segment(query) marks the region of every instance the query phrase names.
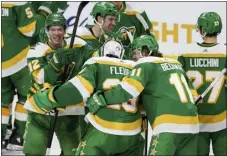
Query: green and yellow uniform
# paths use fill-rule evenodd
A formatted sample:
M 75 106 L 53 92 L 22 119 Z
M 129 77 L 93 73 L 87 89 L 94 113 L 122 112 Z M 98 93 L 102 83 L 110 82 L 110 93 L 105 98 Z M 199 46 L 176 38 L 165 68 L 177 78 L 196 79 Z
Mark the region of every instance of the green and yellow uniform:
M 199 155 L 208 155 L 210 147 L 210 140 L 212 140 L 214 154 L 221 155 L 224 151 L 226 154 L 226 108 L 227 94 L 225 86 L 226 80 L 226 76 L 223 75 L 216 85 L 213 88 L 203 99 L 198 105 L 198 110 L 200 126 L 199 149 Z M 184 70 L 186 71 L 188 76 L 192 81 L 194 86 L 201 95 L 210 84 L 219 74 L 225 66 L 226 62 L 226 46 L 223 44 L 197 44 L 195 45 L 189 45 L 190 52 L 182 52 L 178 59 L 183 65 Z
M 104 97 L 109 107 L 109 104 L 120 103 L 136 97 L 140 94 L 140 103 L 144 103 L 144 108 L 153 131 L 153 136 L 150 144 L 149 155 L 175 155 L 173 154 L 182 155 L 196 155 L 197 149 L 197 134 L 199 131 L 199 127 L 197 109 L 194 104 L 193 97 L 191 93 L 192 92 L 196 93 L 192 86 L 188 81 L 187 77 L 179 62 L 175 60 L 155 57 L 146 57 L 139 60 L 129 76 L 124 77 L 121 83 L 117 86 L 108 91 L 104 92 Z
M 28 99 L 26 102 L 24 107 L 29 111 L 28 115 L 28 119 L 25 133 L 24 138 L 25 136 L 24 153 L 27 155 L 45 155 L 49 136 L 49 132 L 51 128 L 53 123 L 54 113 L 45 114 L 35 107 L 34 101 L 31 98 L 37 91 L 49 85 L 54 85 L 62 83 L 62 78 L 64 71 L 60 71 L 53 70 L 51 66 L 49 66 L 49 61 L 52 57 L 55 51 L 48 46 L 48 44 L 38 43 L 33 47 L 29 51 L 27 58 L 29 68 L 31 72 L 33 85 L 31 87 L 28 95 Z M 55 131 L 60 144 L 62 150 L 62 154 L 67 155 L 73 155 L 73 149 L 75 149 L 79 143 L 80 134 L 79 131 L 78 115 L 84 114 L 84 104 L 82 103 L 78 105 L 71 104 L 73 105 L 68 106 L 62 110 L 59 110 L 57 122 Z M 89 47 L 82 39 L 76 38 L 73 47 L 75 51 L 75 57 L 74 55 L 76 65 L 73 70 L 71 77 L 79 72 L 84 62 L 93 55 L 94 50 Z M 69 48 L 70 38 L 68 38 L 65 43 L 65 48 Z M 37 146 L 34 150 L 33 146 Z M 68 66 L 72 67 L 72 64 Z

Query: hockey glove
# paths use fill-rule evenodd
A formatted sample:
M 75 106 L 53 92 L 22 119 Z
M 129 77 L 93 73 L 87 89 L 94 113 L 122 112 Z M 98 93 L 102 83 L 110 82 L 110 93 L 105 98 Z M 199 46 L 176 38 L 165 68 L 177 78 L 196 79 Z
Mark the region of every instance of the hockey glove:
M 57 3 L 53 1 L 45 1 L 44 3 L 43 1 L 38 9 L 38 13 L 43 14 L 41 15 L 47 16 L 52 13 L 56 13 L 58 8 L 57 5 Z
M 60 49 L 56 50 L 56 51 L 49 63 L 50 63 L 53 68 L 58 72 L 59 72 L 61 68 L 65 65 L 70 65 L 68 64 L 72 63 L 73 58 L 75 53 L 74 53 L 73 49 Z
M 86 105 L 89 109 L 89 111 L 93 114 L 95 114 L 101 107 L 105 107 L 107 105 L 105 100 L 103 96 L 101 91 L 98 91 L 95 93 L 87 100 Z
M 53 93 L 54 89 L 58 87 L 56 86 L 50 89 L 51 88 L 44 88 L 36 93 L 33 97 L 32 97 L 34 101 L 33 105 L 35 105 L 37 109 L 38 107 L 38 112 L 42 113 L 40 114 L 45 114 L 49 112 L 53 109 L 59 106 L 59 105 L 54 98 Z

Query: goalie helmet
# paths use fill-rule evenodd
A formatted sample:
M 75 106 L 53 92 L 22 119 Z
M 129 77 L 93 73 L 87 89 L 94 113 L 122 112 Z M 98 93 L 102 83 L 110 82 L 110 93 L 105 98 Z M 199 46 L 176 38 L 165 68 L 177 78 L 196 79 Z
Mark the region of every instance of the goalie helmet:
M 63 14 L 59 13 L 53 13 L 47 16 L 49 17 L 46 18 L 45 25 L 46 31 L 48 31 L 49 27 L 54 26 L 63 26 L 65 30 L 67 25 L 65 17 L 64 18 Z
M 215 12 L 206 12 L 202 13 L 199 17 L 197 21 L 197 30 L 203 29 L 201 30 L 205 33 L 204 36 L 209 35 L 215 34 L 219 34 L 221 32 L 222 28 L 222 21 L 219 15 Z
M 103 45 L 101 49 L 101 56 L 114 57 L 121 59 L 123 58 L 124 53 L 124 49 L 122 43 L 120 41 L 112 40 L 107 40 Z
M 99 2 L 95 4 L 92 10 L 91 14 L 93 18 L 93 19 L 97 19 L 96 18 L 98 15 L 102 17 L 103 18 L 107 15 L 109 15 L 116 16 L 118 13 L 117 9 L 115 5 L 109 2 Z
M 148 55 L 149 57 L 152 53 L 153 52 L 158 52 L 159 50 L 159 46 L 154 36 L 147 35 L 143 35 L 141 36 L 136 38 L 132 43 L 130 49 L 131 47 L 131 51 L 136 50 L 134 49 L 138 50 L 138 53 L 139 51 L 141 57 L 145 57 L 142 54 L 142 52 L 143 48 L 147 48 L 148 50 Z

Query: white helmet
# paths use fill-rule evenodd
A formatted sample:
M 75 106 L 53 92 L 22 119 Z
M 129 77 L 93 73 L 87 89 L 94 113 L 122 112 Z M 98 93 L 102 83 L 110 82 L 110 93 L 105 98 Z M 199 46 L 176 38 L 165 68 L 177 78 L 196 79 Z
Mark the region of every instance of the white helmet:
M 110 57 L 111 56 L 115 56 L 120 59 L 122 59 L 124 55 L 124 51 L 125 51 L 121 42 L 113 40 L 107 40 L 103 45 L 101 49 L 101 55 L 104 56 Z

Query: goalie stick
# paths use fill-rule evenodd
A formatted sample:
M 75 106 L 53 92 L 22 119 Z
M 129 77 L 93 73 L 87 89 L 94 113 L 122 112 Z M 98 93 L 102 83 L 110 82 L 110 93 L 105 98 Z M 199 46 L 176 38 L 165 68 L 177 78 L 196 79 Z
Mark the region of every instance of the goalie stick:
M 226 72 L 226 68 L 224 68 L 221 72 L 214 80 L 202 94 L 196 99 L 195 104 L 196 105 L 198 105 L 201 99 L 202 100 L 207 94 L 214 86 Z
M 81 13 L 83 9 L 89 2 L 90 1 L 82 1 L 79 5 L 76 16 L 76 19 L 74 25 L 72 34 L 70 43 L 69 48 L 72 48 L 73 46 L 73 45 L 75 38 L 76 33 L 79 21 L 79 18 Z M 55 129 L 58 115 L 58 111 L 59 110 L 55 109 L 55 115 L 53 121 L 53 125 L 51 126 L 51 130 L 49 132 L 48 144 L 47 146 L 46 155 L 50 155 L 50 151 L 52 142 Z M 61 81 L 65 82 L 69 78 L 71 74 L 70 73 L 68 77 L 67 74 L 67 72 L 68 66 L 65 66 L 63 76 L 63 80 Z M 73 66 L 70 72 L 71 73 L 75 65 L 75 62 L 73 62 Z M 69 77 L 66 79 L 64 78 Z

